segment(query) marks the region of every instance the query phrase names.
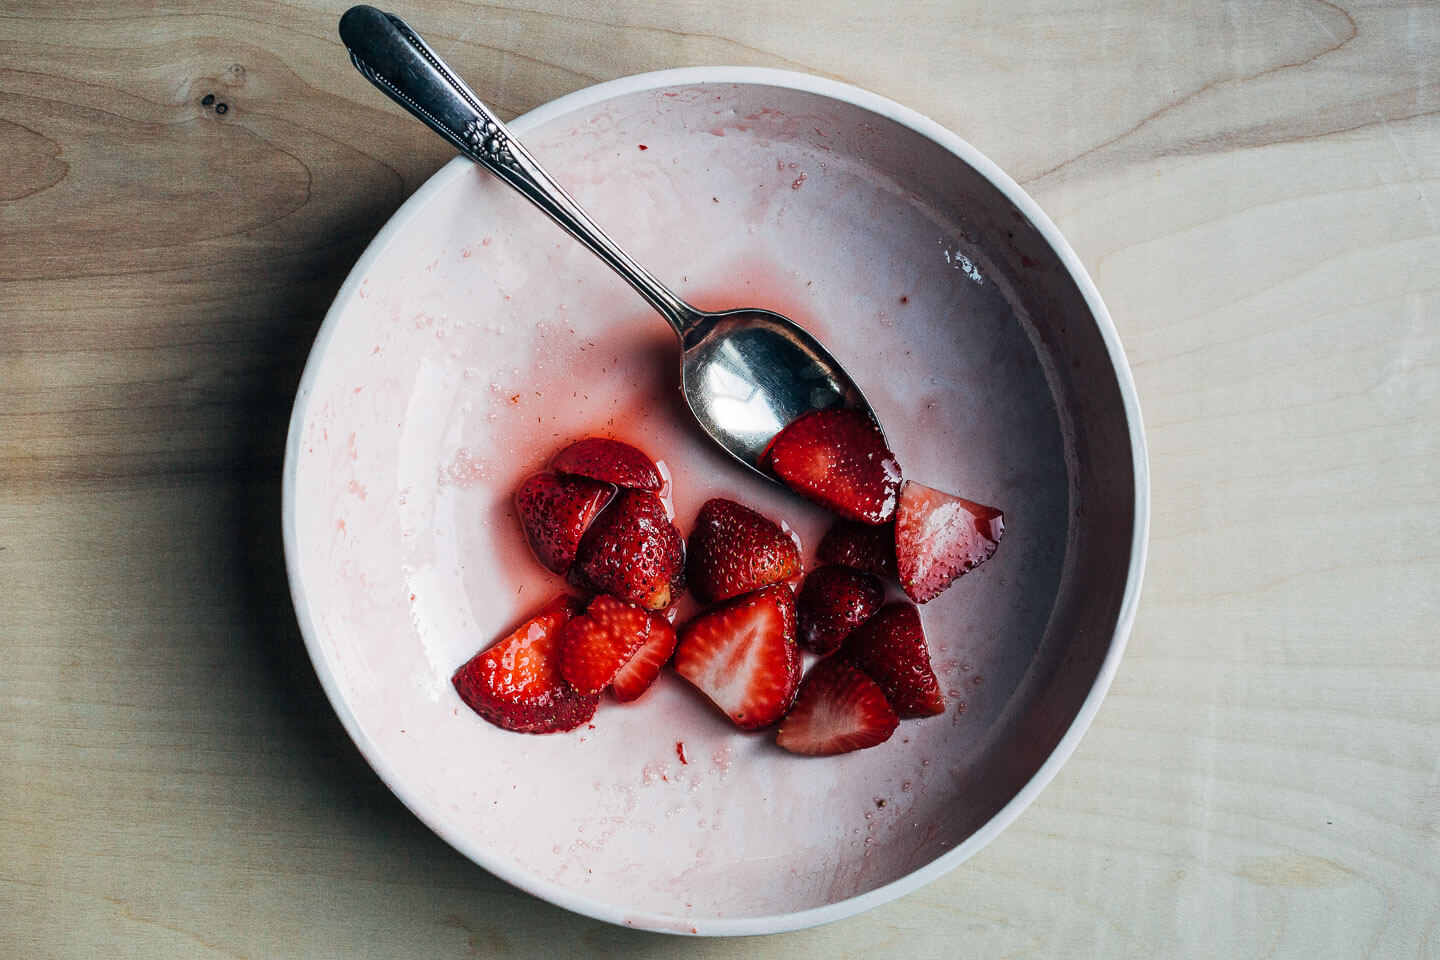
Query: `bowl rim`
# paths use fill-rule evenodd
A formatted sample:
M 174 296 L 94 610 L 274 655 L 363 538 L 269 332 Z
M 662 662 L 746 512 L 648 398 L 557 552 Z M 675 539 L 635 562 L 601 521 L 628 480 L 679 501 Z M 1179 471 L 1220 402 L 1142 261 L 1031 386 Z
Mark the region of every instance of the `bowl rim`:
M 309 598 L 299 570 L 296 494 L 300 448 L 309 401 L 330 341 L 369 271 L 412 218 L 435 196 L 474 166 L 458 155 L 428 178 L 391 216 L 352 267 L 322 321 L 301 376 L 289 424 L 282 471 L 282 536 L 288 581 L 300 631 L 324 692 L 346 731 L 372 769 L 407 808 L 441 838 L 480 867 L 521 890 L 573 912 L 621 926 L 661 932 L 710 936 L 750 936 L 791 931 L 840 920 L 900 898 L 949 872 L 986 845 L 1030 805 L 1069 758 L 1094 719 L 1117 670 L 1136 615 L 1148 545 L 1150 498 L 1147 448 L 1134 381 L 1115 326 L 1092 278 L 1058 228 L 1016 181 L 967 141 L 919 112 L 851 84 L 793 71 L 743 66 L 701 66 L 652 71 L 600 82 L 554 99 L 515 118 L 508 126 L 521 135 L 551 120 L 618 96 L 675 87 L 716 84 L 776 87 L 810 93 L 852 105 L 905 126 L 960 158 L 1003 193 L 1040 232 L 1080 290 L 1107 350 L 1127 419 L 1134 478 L 1134 523 L 1127 578 L 1110 643 L 1091 688 L 1065 733 L 1039 768 L 1001 809 L 959 845 L 914 871 L 873 890 L 823 906 L 765 916 L 699 919 L 629 909 L 573 891 L 491 856 L 486 849 L 449 829 L 440 813 L 407 788 L 368 735 L 343 696 L 321 648 Z

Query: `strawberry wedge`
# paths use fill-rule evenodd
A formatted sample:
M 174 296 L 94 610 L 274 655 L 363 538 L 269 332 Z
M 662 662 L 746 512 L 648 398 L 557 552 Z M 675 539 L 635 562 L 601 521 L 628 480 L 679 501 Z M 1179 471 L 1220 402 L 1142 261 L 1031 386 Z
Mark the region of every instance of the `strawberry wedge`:
M 801 561 L 795 541 L 778 525 L 758 512 L 731 500 L 716 497 L 703 504 L 697 515 L 688 543 L 686 576 L 689 586 L 700 600 L 718 602 L 792 577 L 800 571 Z
M 825 563 L 842 565 L 872 574 L 885 580 L 898 581 L 895 552 L 895 533 L 893 524 L 875 526 L 842 519 L 836 521 L 824 535 L 817 549 L 818 559 Z
M 550 601 L 515 630 L 461 666 L 451 680 L 462 701 L 484 719 L 509 731 L 536 734 L 567 731 L 589 721 L 596 711 L 599 697 L 579 694 L 561 676 L 556 664 L 561 632 L 567 624 L 584 609 L 580 601 L 563 593 Z
M 651 616 L 647 611 L 609 596 L 595 597 L 585 613 L 572 619 L 563 629 L 559 654 L 559 671 L 566 682 L 582 695 L 598 694 L 610 685 L 620 671 L 647 642 L 652 624 Z
M 582 477 L 564 477 L 543 471 L 526 479 L 516 491 L 516 505 L 520 521 L 528 542 L 540 562 L 552 572 L 563 575 L 569 570 L 581 538 L 595 518 L 610 500 L 616 489 L 609 484 Z
M 882 524 L 894 515 L 902 472 L 873 416 L 866 411 L 849 409 L 827 409 L 806 413 L 781 430 L 765 453 L 765 463 L 787 486 L 804 496 L 848 518 L 868 524 Z
M 629 444 L 603 437 L 588 437 L 570 444 L 557 453 L 551 462 L 551 469 L 563 474 L 574 475 L 612 484 L 619 487 L 657 492 L 662 489 L 663 480 L 654 461 L 642 451 Z
M 944 711 L 944 702 L 932 664 L 918 609 L 911 603 L 898 602 L 887 605 L 847 638 L 842 651 L 879 685 L 895 712 L 906 718 L 938 715 Z
M 780 719 L 792 703 L 800 678 L 800 655 L 795 640 L 795 617 L 793 596 L 787 584 L 776 584 L 734 599 L 700 613 L 681 628 L 674 661 L 676 672 L 702 692 L 741 729 L 750 730 L 766 727 Z
M 885 588 L 873 575 L 844 566 L 828 565 L 815 568 L 807 575 L 796 597 L 798 636 L 802 647 L 819 654 L 827 654 L 835 650 L 848 635 L 881 607 Z
M 611 685 L 611 691 L 617 701 L 628 702 L 637 699 L 653 685 L 665 663 L 669 661 L 677 645 L 677 634 L 669 620 L 661 613 L 650 613 L 651 622 L 647 640 L 626 664 L 616 674 Z
M 898 725 L 898 719 L 879 686 L 853 663 L 841 654 L 821 659 L 806 675 L 793 706 L 781 723 L 776 739 L 777 745 L 793 753 L 820 756 L 834 755 L 872 747 L 888 740 Z
M 897 565 L 901 587 L 912 600 L 922 604 L 934 599 L 958 578 L 993 556 L 1004 530 L 1003 514 L 997 509 L 969 501 L 908 480 L 902 490 L 896 515 L 895 544 Z
M 623 489 L 591 524 L 576 548 L 575 560 L 568 573 L 569 582 L 580 589 L 609 594 L 649 610 L 662 610 L 678 599 L 685 589 L 684 569 L 685 541 L 670 520 L 660 499 L 649 491 Z

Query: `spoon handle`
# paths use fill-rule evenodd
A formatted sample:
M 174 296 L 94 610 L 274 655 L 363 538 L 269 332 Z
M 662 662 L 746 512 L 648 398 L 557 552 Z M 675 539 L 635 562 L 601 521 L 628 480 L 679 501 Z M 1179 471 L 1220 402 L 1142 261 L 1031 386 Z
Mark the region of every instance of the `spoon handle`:
M 449 66 L 414 30 L 398 17 L 364 4 L 350 8 L 341 18 L 338 30 L 355 66 L 373 84 L 470 158 L 516 189 L 604 261 L 661 313 L 683 340 L 686 330 L 701 318 L 699 314 L 624 252 L 541 166 Z

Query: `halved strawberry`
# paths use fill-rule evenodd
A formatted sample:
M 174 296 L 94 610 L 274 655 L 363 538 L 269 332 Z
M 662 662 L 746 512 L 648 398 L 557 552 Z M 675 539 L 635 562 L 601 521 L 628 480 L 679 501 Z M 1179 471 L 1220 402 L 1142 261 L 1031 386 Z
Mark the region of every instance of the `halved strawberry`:
M 796 597 L 796 604 L 799 642 L 807 649 L 819 654 L 827 654 L 835 650 L 850 633 L 879 609 L 883 601 L 884 589 L 880 581 L 872 575 L 845 566 L 832 565 L 817 567 L 807 575 Z
M 623 487 L 651 491 L 661 491 L 663 482 L 655 462 L 638 448 L 616 440 L 600 437 L 588 437 L 570 444 L 559 452 L 551 461 L 551 468 L 562 473 L 586 477 Z
M 658 676 L 661 668 L 671 658 L 677 643 L 677 632 L 663 613 L 649 613 L 651 620 L 648 638 L 644 644 L 615 676 L 611 686 L 612 693 L 618 701 L 627 702 L 635 700 L 648 690 Z
M 870 525 L 842 519 L 836 521 L 823 537 L 817 549 L 818 558 L 823 562 L 848 566 L 890 580 L 898 580 L 895 552 L 894 524 Z
M 842 515 L 869 524 L 885 523 L 894 513 L 902 473 L 874 418 L 868 411 L 848 409 L 829 409 L 809 412 L 789 424 L 775 437 L 765 455 L 765 463 L 788 487 Z
M 631 658 L 647 642 L 651 628 L 651 614 L 638 607 L 602 594 L 594 599 L 584 614 L 574 618 L 565 626 L 561 637 L 559 653 L 559 672 L 568 684 L 582 695 L 598 694 L 606 688 Z
M 592 592 L 607 593 L 650 610 L 663 609 L 678 599 L 685 589 L 684 571 L 685 541 L 667 515 L 663 504 L 655 494 L 647 491 L 622 489 L 593 522 L 580 541 L 567 578 L 572 585 Z
M 749 731 L 772 724 L 782 716 L 793 701 L 800 678 L 800 654 L 794 639 L 794 598 L 787 584 L 776 584 L 736 598 L 702 612 L 680 629 L 674 669 L 703 693 L 741 728 Z
M 556 661 L 562 629 L 584 609 L 579 600 L 563 593 L 545 604 L 536 614 L 498 642 L 470 659 L 456 671 L 451 680 L 461 699 L 482 718 L 504 729 L 526 733 L 548 733 L 572 729 L 592 719 L 600 698 L 579 694 L 561 678 Z
M 846 657 L 837 654 L 818 661 L 805 676 L 793 706 L 781 723 L 776 740 L 778 746 L 795 753 L 813 755 L 832 755 L 872 747 L 889 739 L 898 725 L 898 718 L 879 686 Z
M 542 564 L 552 572 L 564 575 L 573 561 L 577 546 L 586 530 L 613 495 L 615 488 L 609 484 L 582 477 L 561 477 L 549 472 L 534 474 L 523 482 L 516 492 L 516 507 L 528 542 Z
M 853 632 L 845 642 L 843 651 L 877 682 L 896 713 L 902 717 L 936 716 L 944 711 L 944 702 L 931 663 L 918 609 L 909 603 L 898 602 L 886 605 L 872 618 Z
M 1003 514 L 999 510 L 963 499 L 909 480 L 902 490 L 896 516 L 896 557 L 901 587 L 909 597 L 919 603 L 927 602 L 940 594 L 956 579 L 994 555 L 1004 529 Z
M 793 577 L 800 570 L 801 562 L 797 544 L 777 524 L 750 508 L 728 499 L 713 498 L 701 506 L 689 539 L 686 573 L 688 584 L 701 600 L 717 602 Z

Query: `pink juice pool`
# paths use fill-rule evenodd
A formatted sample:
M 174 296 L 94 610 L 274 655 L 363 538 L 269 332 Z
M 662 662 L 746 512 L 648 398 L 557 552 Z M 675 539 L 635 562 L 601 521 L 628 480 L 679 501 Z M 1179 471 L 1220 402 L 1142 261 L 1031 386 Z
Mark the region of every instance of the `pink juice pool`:
M 679 392 L 679 347 L 671 330 L 629 288 L 527 205 L 474 169 L 450 167 L 444 203 L 430 201 L 351 290 L 305 403 L 298 451 L 296 564 L 305 582 L 319 650 L 346 725 L 364 732 L 378 761 L 435 811 L 431 825 L 501 873 L 592 895 L 619 884 L 636 912 L 685 917 L 722 885 L 731 916 L 771 909 L 782 887 L 797 910 L 849 897 L 928 862 L 966 838 L 978 822 L 952 814 L 955 796 L 981 796 L 990 786 L 976 774 L 1009 721 L 1005 708 L 1028 674 L 1057 593 L 1070 510 L 1062 429 L 1052 404 L 1008 402 L 1015 396 L 1050 396 L 1034 341 L 999 289 L 948 233 L 871 173 L 804 144 L 735 129 L 655 127 L 600 111 L 596 124 L 542 129 L 526 140 L 594 215 L 677 292 L 702 308 L 765 307 L 793 317 L 823 341 L 867 393 L 906 476 L 1006 511 L 1006 535 L 997 556 L 921 610 L 947 713 L 903 724 L 885 745 L 837 758 L 801 758 L 779 750 L 772 731 L 744 734 L 669 670 L 633 705 L 604 698 L 592 724 L 566 734 L 527 736 L 499 730 L 468 711 L 449 685 L 453 670 L 567 586 L 532 557 L 513 510 L 513 490 L 569 441 L 596 434 L 634 443 L 665 467 L 676 524 L 686 536 L 703 501 L 721 495 L 751 506 L 797 533 L 808 570 L 832 514 L 737 464 L 698 429 Z M 607 145 L 627 122 L 647 148 L 618 163 Z

